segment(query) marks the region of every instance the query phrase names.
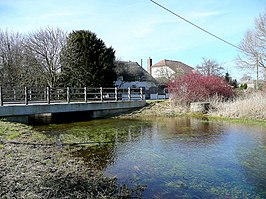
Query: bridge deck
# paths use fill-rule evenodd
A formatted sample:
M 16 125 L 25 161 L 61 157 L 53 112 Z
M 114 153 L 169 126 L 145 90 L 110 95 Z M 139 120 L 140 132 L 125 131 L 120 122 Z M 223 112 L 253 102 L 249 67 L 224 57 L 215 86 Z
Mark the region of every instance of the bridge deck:
M 15 116 L 21 116 L 37 114 L 52 113 L 76 112 L 83 111 L 102 111 L 115 110 L 130 109 L 139 108 L 145 106 L 146 102 L 146 101 L 142 100 L 144 101 L 119 101 L 97 102 L 89 102 L 85 103 L 85 102 L 62 103 L 40 104 L 32 104 L 28 105 L 16 104 L 11 104 L 3 106 L 0 106 L 0 117 Z

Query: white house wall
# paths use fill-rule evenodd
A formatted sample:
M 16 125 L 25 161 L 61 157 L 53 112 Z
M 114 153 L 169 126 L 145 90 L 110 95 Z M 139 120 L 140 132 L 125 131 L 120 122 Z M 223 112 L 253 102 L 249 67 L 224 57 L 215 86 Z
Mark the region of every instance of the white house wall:
M 128 82 L 123 82 L 118 80 L 118 81 L 115 82 L 115 86 L 119 88 L 129 88 L 127 87 L 134 88 L 143 88 L 148 89 L 152 87 L 156 87 L 156 84 L 152 82 L 144 82 L 140 81 Z

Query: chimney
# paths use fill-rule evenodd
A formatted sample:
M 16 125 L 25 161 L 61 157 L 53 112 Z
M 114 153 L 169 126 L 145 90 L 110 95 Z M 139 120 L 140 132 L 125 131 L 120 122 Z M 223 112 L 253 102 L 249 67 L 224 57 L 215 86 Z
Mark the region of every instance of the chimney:
M 149 74 L 152 74 L 152 59 L 149 57 L 147 61 L 147 70 Z

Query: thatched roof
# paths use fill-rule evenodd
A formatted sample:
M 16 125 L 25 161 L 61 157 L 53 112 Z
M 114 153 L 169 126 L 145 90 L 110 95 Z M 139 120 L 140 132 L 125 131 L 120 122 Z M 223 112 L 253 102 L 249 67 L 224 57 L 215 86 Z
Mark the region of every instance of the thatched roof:
M 122 76 L 124 81 L 145 81 L 156 82 L 156 80 L 143 68 L 136 62 L 126 61 L 116 61 L 116 66 L 115 71 L 117 75 L 117 77 Z

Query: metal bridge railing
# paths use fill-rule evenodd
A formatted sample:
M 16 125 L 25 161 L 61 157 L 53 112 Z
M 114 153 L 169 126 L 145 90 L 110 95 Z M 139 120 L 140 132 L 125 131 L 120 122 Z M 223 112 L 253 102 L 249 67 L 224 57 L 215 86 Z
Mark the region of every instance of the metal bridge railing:
M 0 87 L 0 106 L 4 106 L 4 104 L 25 104 L 25 105 L 37 103 L 44 103 L 48 104 L 53 103 L 65 103 L 78 102 L 101 101 L 107 101 L 144 100 L 145 96 L 144 92 L 142 88 L 129 88 L 125 89 L 117 88 L 102 88 L 104 87 L 94 88 L 87 87 L 81 88 L 74 88 L 70 87 L 62 88 L 53 88 L 49 87 L 43 88 L 32 87 L 16 88 L 6 88 Z

